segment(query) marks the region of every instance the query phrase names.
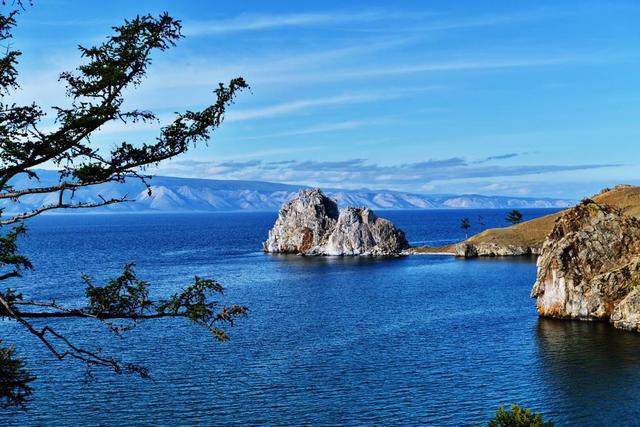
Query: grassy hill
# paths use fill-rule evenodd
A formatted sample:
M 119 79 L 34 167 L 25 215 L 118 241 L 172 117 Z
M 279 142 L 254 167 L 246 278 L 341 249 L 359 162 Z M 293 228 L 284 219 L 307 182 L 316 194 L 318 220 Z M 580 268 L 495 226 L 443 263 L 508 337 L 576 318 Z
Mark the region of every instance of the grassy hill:
M 557 217 L 562 215 L 563 211 L 521 223 L 510 227 L 489 229 L 469 238 L 464 242 L 475 245 L 486 243 L 490 243 L 503 246 L 514 245 L 540 248 L 553 227 Z M 596 202 L 616 207 L 622 210 L 625 214 L 633 216 L 640 217 L 640 186 L 619 185 L 611 189 L 606 189 L 592 198 Z M 454 252 L 454 244 L 442 247 L 434 247 L 416 248 L 415 252 Z

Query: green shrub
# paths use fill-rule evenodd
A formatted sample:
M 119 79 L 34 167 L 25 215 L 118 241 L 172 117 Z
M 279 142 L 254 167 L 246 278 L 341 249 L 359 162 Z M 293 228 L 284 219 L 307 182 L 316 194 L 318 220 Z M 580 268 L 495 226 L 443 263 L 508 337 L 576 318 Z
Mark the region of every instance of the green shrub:
M 488 422 L 488 427 L 552 427 L 555 425 L 550 421 L 543 421 L 542 416 L 537 413 L 533 413 L 529 410 L 513 404 L 509 410 L 507 410 L 503 407 L 501 407 L 497 410 L 495 418 Z

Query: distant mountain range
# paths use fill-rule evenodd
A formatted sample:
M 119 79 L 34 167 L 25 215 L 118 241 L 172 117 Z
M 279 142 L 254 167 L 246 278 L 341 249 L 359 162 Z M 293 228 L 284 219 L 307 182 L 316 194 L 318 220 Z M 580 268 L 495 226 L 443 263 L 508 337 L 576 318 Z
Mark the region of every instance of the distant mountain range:
M 113 183 L 102 184 L 92 189 L 83 188 L 76 191 L 74 201 L 100 201 L 99 195 L 105 198 L 128 196 L 137 202 L 100 207 L 100 211 L 121 212 L 169 212 L 192 211 L 224 212 L 237 211 L 277 211 L 283 203 L 292 198 L 298 191 L 306 186 L 254 181 L 200 179 L 156 176 L 151 180 L 152 194 L 148 195 L 145 187 L 136 179 L 123 184 Z M 577 201 L 564 199 L 494 196 L 408 193 L 399 191 L 362 189 L 358 190 L 334 189 L 322 189 L 329 196 L 338 202 L 340 207 L 347 206 L 367 207 L 378 210 L 389 209 L 492 208 L 562 208 L 573 206 Z M 55 202 L 57 198 L 56 193 L 47 195 L 31 195 L 21 198 L 19 204 L 6 201 L 0 204 L 8 212 L 24 211 Z M 12 184 L 17 188 L 23 188 L 27 186 L 47 186 L 57 183 L 57 173 L 50 171 L 38 171 L 40 182 L 30 181 L 25 177 L 18 178 Z

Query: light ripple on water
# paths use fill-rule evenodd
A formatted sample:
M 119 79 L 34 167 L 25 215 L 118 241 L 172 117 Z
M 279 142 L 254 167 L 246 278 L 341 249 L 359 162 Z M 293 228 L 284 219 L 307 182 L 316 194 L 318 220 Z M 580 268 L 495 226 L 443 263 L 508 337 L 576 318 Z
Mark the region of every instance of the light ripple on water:
M 33 225 L 32 236 L 24 245 L 33 252 L 37 270 L 24 279 L 33 285 L 26 293 L 30 296 L 54 296 L 61 301 L 77 303 L 82 295 L 76 272 L 69 272 L 64 256 L 72 256 L 79 270 L 105 278 L 117 272 L 123 262 L 136 259 L 139 275 L 153 283 L 154 296 L 170 295 L 193 274 L 213 276 L 228 287 L 224 300 L 248 304 L 251 316 L 231 331 L 232 342 L 224 344 L 213 343 L 208 333 L 175 319 L 142 323 L 124 340 L 113 339 L 100 326 L 81 321 L 53 321 L 57 328 L 76 335 L 81 343 L 100 342 L 106 350 L 151 367 L 154 382 L 97 372 L 95 381 L 84 385 L 82 368 L 72 363 L 58 363 L 12 322 L 0 322 L 5 341 L 15 341 L 37 376 L 35 400 L 26 414 L 0 413 L 1 425 L 296 424 L 472 425 L 487 420 L 499 405 L 515 402 L 534 408 L 563 425 L 633 425 L 640 416 L 640 337 L 601 324 L 539 320 L 529 293 L 536 267 L 529 260 L 462 261 L 447 257 L 410 257 L 382 260 L 369 259 L 283 257 L 264 255 L 258 251 L 274 218 L 272 214 L 161 216 L 92 218 L 55 217 Z M 384 213 L 405 230 L 412 241 L 437 241 L 460 237 L 459 217 L 476 215 L 466 211 Z M 504 211 L 482 213 L 489 226 L 501 225 Z M 107 222 L 119 232 L 111 239 Z M 62 277 L 69 286 L 58 286 Z

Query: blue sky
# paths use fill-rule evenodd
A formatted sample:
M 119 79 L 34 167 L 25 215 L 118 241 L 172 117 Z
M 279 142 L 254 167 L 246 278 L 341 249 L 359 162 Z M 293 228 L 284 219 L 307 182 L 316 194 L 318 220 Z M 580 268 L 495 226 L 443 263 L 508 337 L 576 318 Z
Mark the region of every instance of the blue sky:
M 147 80 L 128 96 L 127 107 L 152 109 L 167 123 L 174 112 L 202 107 L 212 100 L 211 90 L 219 83 L 240 75 L 248 79 L 253 91 L 242 94 L 208 147 L 200 147 L 180 159 L 160 166 L 158 173 L 181 176 L 230 179 L 252 179 L 351 188 L 382 188 L 431 193 L 468 193 L 569 197 L 579 198 L 618 183 L 640 183 L 640 5 L 636 2 L 480 2 L 474 1 L 376 2 L 122 1 L 100 2 L 38 0 L 21 15 L 14 45 L 24 51 L 20 67 L 22 88 L 13 98 L 20 102 L 36 101 L 46 107 L 63 104 L 64 90 L 56 75 L 80 64 L 76 45 L 93 45 L 109 34 L 111 26 L 137 14 L 168 12 L 183 21 L 185 38 L 172 51 L 156 54 Z M 112 124 L 92 139 L 100 148 L 126 140 L 140 143 L 157 135 L 157 126 Z

